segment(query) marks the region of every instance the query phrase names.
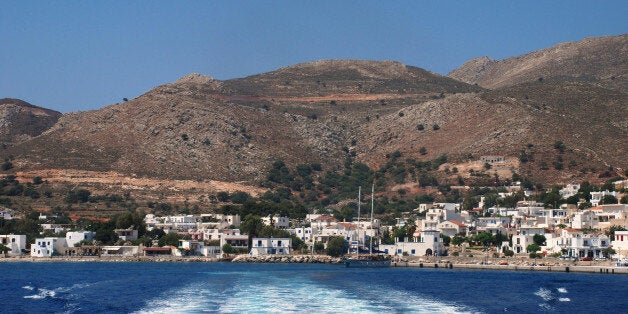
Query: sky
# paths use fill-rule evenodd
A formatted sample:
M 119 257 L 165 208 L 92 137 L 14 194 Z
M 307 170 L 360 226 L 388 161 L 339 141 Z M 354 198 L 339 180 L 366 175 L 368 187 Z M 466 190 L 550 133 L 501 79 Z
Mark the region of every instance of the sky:
M 96 1 L 35 1 L 5 0 L 0 3 L 0 98 L 18 98 L 36 105 L 65 113 L 96 109 L 141 95 L 156 86 L 174 81 L 192 72 L 204 74 L 222 80 L 249 76 L 304 62 L 331 59 L 394 60 L 444 75 L 472 58 L 487 56 L 498 60 L 527 53 L 563 42 L 580 40 L 586 37 L 624 34 L 628 32 L 628 1 L 367 1 L 318 0 L 314 1 L 159 1 L 100 0 Z

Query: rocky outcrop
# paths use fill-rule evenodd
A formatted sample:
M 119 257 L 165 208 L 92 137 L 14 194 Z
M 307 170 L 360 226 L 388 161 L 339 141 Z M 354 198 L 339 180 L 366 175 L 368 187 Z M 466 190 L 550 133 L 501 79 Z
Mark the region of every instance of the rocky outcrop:
M 333 257 L 325 255 L 259 255 L 255 256 L 243 255 L 237 255 L 231 262 L 250 263 L 316 263 L 337 264 L 342 262 L 342 258 Z

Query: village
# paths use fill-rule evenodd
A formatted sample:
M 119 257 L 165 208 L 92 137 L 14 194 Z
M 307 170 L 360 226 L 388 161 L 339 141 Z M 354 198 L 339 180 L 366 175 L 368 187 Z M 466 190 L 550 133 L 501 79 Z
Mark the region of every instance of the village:
M 7 258 L 30 258 L 42 259 L 62 256 L 69 257 L 95 256 L 102 257 L 132 257 L 149 256 L 204 257 L 218 260 L 230 259 L 239 254 L 247 256 L 288 256 L 296 254 L 319 254 L 323 252 L 337 256 L 347 253 L 373 252 L 407 259 L 431 257 L 496 258 L 524 257 L 532 260 L 553 258 L 565 261 L 604 261 L 615 266 L 628 266 L 628 204 L 602 204 L 607 194 L 618 200 L 622 194 L 612 191 L 591 192 L 590 208 L 581 208 L 573 204 L 563 204 L 553 209 L 535 201 L 519 201 L 514 208 L 484 206 L 484 197 L 474 210 L 461 210 L 461 203 L 425 203 L 396 219 L 396 225 L 383 225 L 379 219 L 373 219 L 366 216 L 354 217 L 353 221 L 339 221 L 331 215 L 316 213 L 308 214 L 304 220 L 281 216 L 258 217 L 264 225 L 282 231 L 283 237 L 260 237 L 242 232 L 240 228 L 244 220 L 240 215 L 214 214 L 157 216 L 149 213 L 142 218 L 146 231 L 160 230 L 165 234 L 176 234 L 177 245 L 160 245 L 156 240 L 136 245 L 139 236 L 138 228 L 132 227 L 114 230 L 118 245 L 103 245 L 95 241 L 95 231 L 77 230 L 68 224 L 41 223 L 41 234 L 64 235 L 36 238 L 33 243 L 27 243 L 27 235 L 13 234 L 0 235 L 1 246 Z M 561 197 L 568 198 L 576 194 L 580 188 L 580 184 L 568 184 L 560 190 Z M 0 210 L 0 215 L 5 221 L 14 219 L 11 209 Z M 341 239 L 341 248 L 330 252 L 330 245 L 334 238 Z M 617 181 L 618 190 L 625 189 L 628 181 Z M 46 216 L 40 215 L 41 221 L 46 221 Z

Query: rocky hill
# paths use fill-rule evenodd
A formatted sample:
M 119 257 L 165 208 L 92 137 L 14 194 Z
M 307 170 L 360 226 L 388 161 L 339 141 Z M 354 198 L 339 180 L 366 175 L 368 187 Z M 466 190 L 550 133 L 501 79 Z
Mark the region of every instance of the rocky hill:
M 566 42 L 544 49 L 519 56 L 497 61 L 486 57 L 477 58 L 467 62 L 447 75 L 448 77 L 471 84 L 477 84 L 483 87 L 492 89 L 540 80 L 575 80 L 593 82 L 599 85 L 628 92 L 625 77 L 628 67 L 628 34 L 617 36 L 586 38 L 578 42 Z
M 477 161 L 484 155 L 499 155 L 517 160 L 504 175 L 508 177 L 515 172 L 533 177 L 537 182 L 550 183 L 598 177 L 599 172 L 609 169 L 626 169 L 625 149 L 628 145 L 628 99 L 624 89 L 626 66 L 625 47 L 626 35 L 564 44 L 510 60 L 498 61 L 483 59 L 468 63 L 451 76 L 477 86 L 392 61 L 327 60 L 301 64 L 245 78 L 221 81 L 197 74 L 191 74 L 172 83 L 160 86 L 132 100 L 93 111 L 66 114 L 51 128 L 40 135 L 1 151 L 2 157 L 13 156 L 16 170 L 67 169 L 102 172 L 110 171 L 126 175 L 166 179 L 215 180 L 256 184 L 265 177 L 273 161 L 280 159 L 290 166 L 306 163 L 321 163 L 324 171 L 341 170 L 349 155 L 375 169 L 385 164 L 392 153 L 397 152 L 405 159 L 426 161 L 446 154 L 450 167 L 464 168 L 465 163 Z M 611 45 L 615 46 L 613 53 L 601 53 L 599 49 Z M 417 180 L 408 174 L 407 180 Z
M 293 165 L 300 163 L 321 163 L 333 168 L 342 163 L 344 156 L 343 147 L 349 146 L 355 135 L 356 126 L 362 124 L 368 116 L 383 115 L 405 104 L 409 104 L 446 94 L 479 91 L 479 88 L 394 62 L 338 61 L 326 61 L 300 65 L 242 79 L 219 81 L 196 74 L 189 75 L 175 82 L 158 87 L 135 99 L 95 111 L 66 114 L 45 134 L 9 151 L 18 158 L 14 163 L 25 169 L 38 168 L 68 168 L 101 171 L 118 171 L 124 173 L 167 178 L 198 179 L 215 179 L 228 181 L 255 180 L 265 177 L 265 170 L 275 159 L 282 159 Z
M 39 135 L 54 125 L 62 114 L 58 112 L 38 107 L 18 99 L 4 98 L 0 100 L 0 144 L 4 147 L 17 143 L 22 142 Z

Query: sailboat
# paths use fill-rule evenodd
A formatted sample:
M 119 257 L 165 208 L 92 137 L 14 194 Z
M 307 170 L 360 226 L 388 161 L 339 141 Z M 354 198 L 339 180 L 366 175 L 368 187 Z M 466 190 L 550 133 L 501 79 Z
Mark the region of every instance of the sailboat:
M 359 230 L 360 226 L 359 221 L 360 214 L 361 194 L 361 187 L 359 187 L 358 200 L 358 216 L 357 231 L 358 237 L 356 255 L 347 257 L 343 260 L 346 267 L 389 267 L 391 264 L 391 259 L 389 255 L 385 255 L 373 254 L 373 236 L 370 237 L 369 254 L 367 255 L 360 255 L 360 234 Z M 373 225 L 374 197 L 374 184 L 372 185 L 371 202 L 371 228 Z

